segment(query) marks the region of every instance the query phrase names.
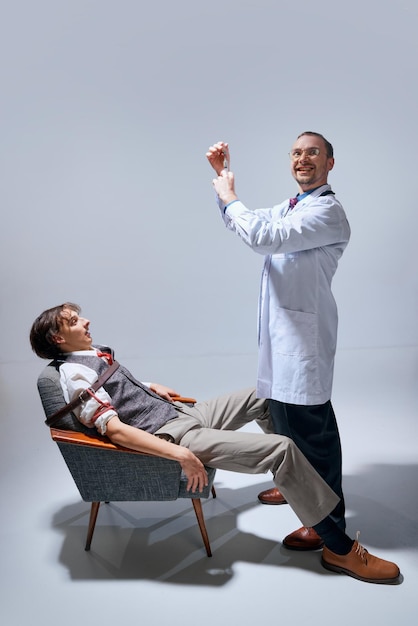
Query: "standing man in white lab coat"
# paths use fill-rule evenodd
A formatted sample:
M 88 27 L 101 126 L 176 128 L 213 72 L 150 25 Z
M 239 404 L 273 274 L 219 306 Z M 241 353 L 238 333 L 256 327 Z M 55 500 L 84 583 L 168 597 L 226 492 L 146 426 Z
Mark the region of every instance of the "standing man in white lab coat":
M 331 400 L 338 317 L 336 305 L 331 289 L 331 283 L 339 260 L 349 240 L 350 228 L 342 206 L 328 183 L 328 174 L 334 166 L 333 146 L 320 134 L 308 131 L 300 134 L 289 153 L 291 172 L 298 185 L 297 195 L 270 209 L 249 210 L 236 195 L 234 175 L 229 169 L 229 148 L 227 143 L 219 142 L 210 147 L 206 155 L 217 175 L 213 182 L 223 219 L 227 227 L 238 235 L 252 249 L 265 257 L 259 304 L 259 360 L 257 386 L 257 397 L 270 399 L 270 410 L 276 432 L 291 437 L 318 472 L 341 499 L 332 516 L 341 529 L 345 529 L 345 510 L 342 489 L 342 467 L 340 438 Z M 322 547 L 322 540 L 312 528 L 303 527 L 286 536 L 282 543 L 291 550 L 314 550 Z M 282 504 L 287 501 L 276 487 L 258 494 L 260 501 L 267 504 Z

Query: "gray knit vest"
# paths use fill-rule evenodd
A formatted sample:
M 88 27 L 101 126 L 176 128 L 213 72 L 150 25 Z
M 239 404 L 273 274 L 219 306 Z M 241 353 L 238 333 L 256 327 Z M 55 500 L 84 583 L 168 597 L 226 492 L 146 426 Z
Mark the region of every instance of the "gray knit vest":
M 178 416 L 178 411 L 170 402 L 165 400 L 138 381 L 126 368 L 121 365 L 104 384 L 104 388 L 110 396 L 112 404 L 116 410 L 121 421 L 150 433 L 154 433 L 170 420 Z M 93 355 L 89 356 L 68 354 L 63 354 L 56 360 L 58 364 L 66 362 L 80 363 L 94 370 L 99 376 L 109 367 L 103 359 Z M 96 346 L 100 351 L 114 354 L 110 348 L 103 346 Z

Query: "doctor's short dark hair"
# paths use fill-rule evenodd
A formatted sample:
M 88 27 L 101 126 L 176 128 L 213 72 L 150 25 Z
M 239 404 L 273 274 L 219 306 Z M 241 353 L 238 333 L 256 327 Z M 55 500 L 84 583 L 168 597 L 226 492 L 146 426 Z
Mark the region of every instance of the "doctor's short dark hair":
M 60 354 L 60 350 L 54 340 L 54 336 L 58 334 L 62 328 L 63 320 L 62 313 L 64 309 L 69 309 L 79 314 L 81 310 L 80 306 L 73 303 L 68 302 L 46 310 L 37 317 L 32 326 L 30 333 L 30 341 L 32 349 L 40 358 L 50 359 L 54 359 Z
M 334 152 L 332 144 L 321 134 L 316 132 L 310 131 L 304 131 L 304 132 L 300 134 L 297 138 L 298 139 L 301 137 L 305 135 L 314 136 L 321 138 L 324 142 L 326 149 L 327 157 L 329 158 L 333 158 L 334 154 Z

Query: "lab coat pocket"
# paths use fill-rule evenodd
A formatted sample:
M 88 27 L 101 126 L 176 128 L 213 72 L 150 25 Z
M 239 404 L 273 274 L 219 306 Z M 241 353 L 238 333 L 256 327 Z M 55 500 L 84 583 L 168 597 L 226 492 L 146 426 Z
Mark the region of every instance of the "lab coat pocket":
M 310 313 L 287 309 L 280 307 L 275 307 L 274 313 L 271 319 L 270 335 L 272 339 L 273 352 L 277 354 L 305 357 L 311 357 L 316 354 L 317 338 L 317 315 L 314 313 Z

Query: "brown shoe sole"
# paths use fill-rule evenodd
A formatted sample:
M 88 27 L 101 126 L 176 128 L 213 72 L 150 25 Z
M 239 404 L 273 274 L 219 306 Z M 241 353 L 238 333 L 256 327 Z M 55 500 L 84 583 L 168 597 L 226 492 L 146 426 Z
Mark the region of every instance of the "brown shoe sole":
M 323 542 L 319 543 L 316 545 L 310 545 L 302 546 L 304 545 L 297 546 L 289 545 L 283 541 L 282 540 L 282 544 L 286 549 L 296 551 L 316 551 L 323 548 L 324 544 Z

